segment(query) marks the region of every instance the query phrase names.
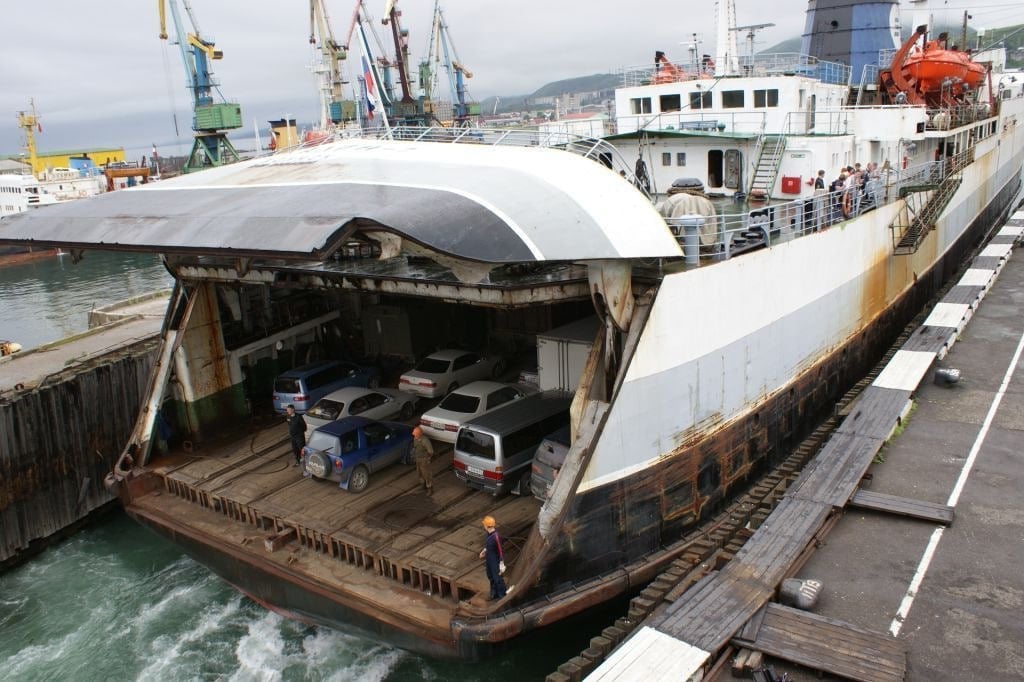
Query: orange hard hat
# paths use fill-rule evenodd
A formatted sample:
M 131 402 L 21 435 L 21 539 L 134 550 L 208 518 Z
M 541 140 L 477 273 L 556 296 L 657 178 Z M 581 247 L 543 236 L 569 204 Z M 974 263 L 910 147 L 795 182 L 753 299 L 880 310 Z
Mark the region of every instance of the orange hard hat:
M 485 528 L 494 528 L 496 525 L 495 519 L 491 516 L 488 515 L 483 518 L 482 523 Z

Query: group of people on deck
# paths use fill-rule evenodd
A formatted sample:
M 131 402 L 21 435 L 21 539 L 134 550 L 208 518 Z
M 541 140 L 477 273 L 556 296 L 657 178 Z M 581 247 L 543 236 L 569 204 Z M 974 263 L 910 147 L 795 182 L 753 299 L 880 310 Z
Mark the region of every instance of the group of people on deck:
M 818 220 L 822 228 L 858 215 L 865 208 L 877 206 L 877 198 L 869 190 L 869 184 L 874 180 L 879 180 L 888 162 L 880 168 L 876 162 L 870 162 L 863 167 L 859 162 L 840 169 L 837 177 L 826 186 L 826 170 L 819 170 L 814 182 L 815 195 L 824 197 L 827 193 L 828 201 L 818 212 Z

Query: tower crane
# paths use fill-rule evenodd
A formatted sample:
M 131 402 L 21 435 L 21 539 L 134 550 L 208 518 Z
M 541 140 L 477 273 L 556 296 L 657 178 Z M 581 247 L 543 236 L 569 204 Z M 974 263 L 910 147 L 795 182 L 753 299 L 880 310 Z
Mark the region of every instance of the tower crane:
M 346 47 L 338 43 L 335 39 L 324 0 L 310 0 L 310 44 L 315 46 L 320 55 L 320 60 L 315 69 L 318 76 L 321 104 L 321 128 L 327 130 L 333 125 L 354 120 L 356 116 L 356 109 L 354 100 L 344 100 L 342 91 L 344 83 L 342 71 L 342 63 L 347 57 Z
M 167 40 L 166 19 L 166 9 L 169 4 L 177 42 L 185 70 L 187 85 L 193 96 L 193 118 L 194 142 L 192 150 L 183 170 L 187 172 L 237 161 L 240 157 L 227 136 L 226 130 L 236 129 L 242 126 L 240 104 L 223 101 L 215 102 L 213 92 L 219 84 L 213 79 L 209 61 L 222 59 L 224 53 L 216 48 L 213 41 L 203 38 L 188 0 L 181 0 L 192 27 L 192 32 L 187 32 L 183 25 L 177 0 L 157 0 L 160 20 L 160 40 Z

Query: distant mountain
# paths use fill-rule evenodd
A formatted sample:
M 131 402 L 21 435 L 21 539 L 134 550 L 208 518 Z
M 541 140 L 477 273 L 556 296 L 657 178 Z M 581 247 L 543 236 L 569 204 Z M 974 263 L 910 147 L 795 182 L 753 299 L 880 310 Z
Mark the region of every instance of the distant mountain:
M 561 80 L 546 84 L 530 95 L 532 98 L 557 96 L 567 93 L 594 92 L 605 90 L 613 90 L 621 84 L 621 76 L 613 74 L 596 74 L 588 76 L 584 76 Z

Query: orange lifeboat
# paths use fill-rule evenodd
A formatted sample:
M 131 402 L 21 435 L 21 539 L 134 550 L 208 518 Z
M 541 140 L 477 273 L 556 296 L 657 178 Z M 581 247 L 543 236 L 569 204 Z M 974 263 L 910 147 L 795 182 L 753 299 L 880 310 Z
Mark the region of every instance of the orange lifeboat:
M 972 61 L 968 53 L 957 50 L 946 49 L 939 40 L 932 40 L 927 42 L 923 50 L 911 53 L 907 58 L 902 68 L 904 78 L 916 80 L 916 89 L 927 99 L 942 98 L 944 87 L 951 97 L 958 97 L 968 90 L 974 90 L 984 82 L 986 71 L 982 64 Z
M 945 47 L 946 34 L 941 34 L 937 40 L 925 41 L 923 49 L 918 44 L 926 35 L 928 26 L 922 25 L 915 32 L 896 52 L 889 68 L 880 70 L 880 82 L 892 98 L 902 97 L 908 104 L 934 106 L 951 106 L 963 102 L 968 92 L 977 90 L 988 73 L 985 65 L 972 61 L 969 53 Z

